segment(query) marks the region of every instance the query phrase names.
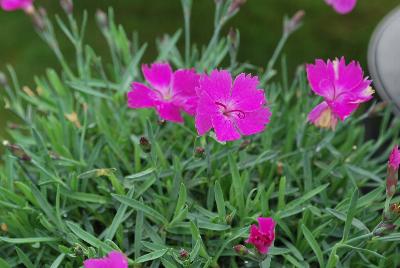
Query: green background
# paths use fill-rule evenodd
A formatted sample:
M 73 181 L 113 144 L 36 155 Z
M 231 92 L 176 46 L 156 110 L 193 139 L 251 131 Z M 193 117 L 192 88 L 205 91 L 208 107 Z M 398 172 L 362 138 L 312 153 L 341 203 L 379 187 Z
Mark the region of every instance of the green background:
M 352 13 L 345 16 L 337 14 L 321 0 L 248 0 L 239 13 L 229 24 L 225 30 L 225 34 L 231 26 L 239 29 L 241 33 L 241 43 L 239 59 L 256 65 L 265 66 L 280 37 L 282 28 L 282 19 L 284 15 L 290 15 L 301 9 L 305 10 L 306 14 L 303 27 L 291 37 L 285 49 L 288 64 L 292 70 L 298 65 L 312 61 L 316 58 L 331 58 L 344 55 L 347 59 L 357 59 L 366 69 L 366 55 L 369 39 L 375 27 L 382 18 L 399 4 L 399 0 L 360 0 L 356 8 Z M 80 0 L 75 2 L 75 14 L 79 17 L 82 10 L 86 9 L 89 13 L 89 27 L 86 40 L 103 56 L 107 53 L 103 39 L 96 26 L 94 16 L 96 10 L 100 8 L 104 10 L 109 6 L 114 7 L 116 21 L 123 25 L 127 33 L 138 31 L 141 42 L 148 42 L 149 46 L 144 59 L 151 62 L 155 53 L 155 38 L 160 37 L 165 33 L 172 33 L 182 26 L 182 14 L 179 0 Z M 36 34 L 32 28 L 30 19 L 22 12 L 6 12 L 0 11 L 0 70 L 5 71 L 5 65 L 10 63 L 14 66 L 23 85 L 33 85 L 32 76 L 43 74 L 47 67 L 59 68 L 52 53 Z M 212 32 L 213 14 L 213 0 L 193 0 L 192 37 L 194 42 L 202 44 L 208 41 Z M 36 6 L 44 6 L 51 17 L 62 12 L 56 0 L 36 0 Z M 0 139 L 5 137 L 5 123 L 11 117 L 0 107 Z M 67 56 L 72 59 L 72 48 L 65 39 L 61 45 Z

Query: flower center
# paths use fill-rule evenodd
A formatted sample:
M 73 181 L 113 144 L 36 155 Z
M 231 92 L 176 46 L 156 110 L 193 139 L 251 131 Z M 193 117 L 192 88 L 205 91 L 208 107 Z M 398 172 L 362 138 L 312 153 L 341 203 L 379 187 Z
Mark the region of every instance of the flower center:
M 234 109 L 228 108 L 228 106 L 220 102 L 215 102 L 216 105 L 220 107 L 220 110 L 224 116 L 231 117 L 229 116 L 235 115 L 240 119 L 244 119 L 245 117 L 245 112 L 242 112 L 244 111 L 238 109 Z

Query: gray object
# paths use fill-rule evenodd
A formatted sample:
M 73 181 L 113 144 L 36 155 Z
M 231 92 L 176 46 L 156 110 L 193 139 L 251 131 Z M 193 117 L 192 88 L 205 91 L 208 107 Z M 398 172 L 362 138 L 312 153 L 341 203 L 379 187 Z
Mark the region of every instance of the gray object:
M 400 116 L 400 8 L 397 8 L 384 18 L 382 22 L 378 26 L 375 31 L 370 42 L 368 52 L 368 63 L 370 72 L 374 83 L 374 87 L 382 98 L 394 104 L 395 108 L 395 113 Z

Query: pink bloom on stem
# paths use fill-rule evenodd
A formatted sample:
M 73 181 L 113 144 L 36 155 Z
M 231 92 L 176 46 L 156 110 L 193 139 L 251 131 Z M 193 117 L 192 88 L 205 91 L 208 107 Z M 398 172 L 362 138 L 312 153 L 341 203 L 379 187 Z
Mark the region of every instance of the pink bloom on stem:
M 223 71 L 213 70 L 209 76 L 205 75 L 200 79 L 200 85 L 197 91 L 199 97 L 195 121 L 195 124 L 199 135 L 203 135 L 207 132 L 214 128 L 216 135 L 218 141 L 230 141 L 239 139 L 243 135 L 251 135 L 261 132 L 265 129 L 265 125 L 270 121 L 271 112 L 266 105 L 265 95 L 263 90 L 257 88 L 259 82 L 257 77 L 252 77 L 243 73 L 237 76 L 232 85 L 232 76 L 228 71 L 222 70 Z
M 316 60 L 315 64 L 308 64 L 306 68 L 308 80 L 312 90 L 318 95 L 323 97 L 324 101 L 315 107 L 308 115 L 308 120 L 318 127 L 335 129 L 338 120 L 344 121 L 354 111 L 358 108 L 359 104 L 370 100 L 374 92 L 370 85 L 372 81 L 363 76 L 363 71 L 358 62 L 353 61 L 346 65 L 344 57 L 340 59 L 328 60 L 326 64 L 323 60 Z
M 397 144 L 393 149 L 390 155 L 389 159 L 389 163 L 388 163 L 391 168 L 397 171 L 399 169 L 400 163 L 400 152 Z
M 400 152 L 397 144 L 393 149 L 389 157 L 388 166 L 388 173 L 386 183 L 386 192 L 388 197 L 392 197 L 395 193 L 397 188 L 398 180 L 398 172 L 400 164 Z
M 83 262 L 85 268 L 128 268 L 128 261 L 126 257 L 123 253 L 116 251 L 110 251 L 107 256 L 102 258 L 94 258 L 86 260 Z
M 136 82 L 132 83 L 132 89 L 128 94 L 128 106 L 131 108 L 155 108 L 159 115 L 162 119 L 174 122 L 181 123 L 183 122 L 183 118 L 181 114 L 181 110 L 186 111 L 189 115 L 194 116 L 197 103 L 197 97 L 195 88 L 198 86 L 200 76 L 193 69 L 181 69 L 173 72 L 171 66 L 167 63 L 155 63 L 150 66 L 144 65 L 143 64 L 142 69 L 144 76 L 150 87 L 142 83 Z
M 250 230 L 249 238 L 245 242 L 254 245 L 261 254 L 267 254 L 269 249 L 272 245 L 274 241 L 275 237 L 275 221 L 271 218 L 259 217 L 258 220 L 258 226 L 254 225 L 255 224 L 251 225 Z
M 357 3 L 357 0 L 325 0 L 326 3 L 334 8 L 336 12 L 342 14 L 346 14 L 352 11 L 355 7 Z
M 27 10 L 31 8 L 32 8 L 32 4 L 34 0 L 0 0 L 0 5 L 3 10 L 8 11 L 12 11 L 20 9 Z

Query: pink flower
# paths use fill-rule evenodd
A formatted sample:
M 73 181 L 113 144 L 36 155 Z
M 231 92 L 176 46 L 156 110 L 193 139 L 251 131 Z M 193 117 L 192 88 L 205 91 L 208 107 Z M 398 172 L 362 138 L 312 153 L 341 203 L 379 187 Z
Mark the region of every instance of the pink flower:
M 199 98 L 195 120 L 195 124 L 199 135 L 203 135 L 213 127 L 218 141 L 230 141 L 239 139 L 243 135 L 252 135 L 263 131 L 270 118 L 271 114 L 269 109 L 266 105 L 265 95 L 263 90 L 257 89 L 259 82 L 257 77 L 252 77 L 243 73 L 237 76 L 233 84 L 231 76 L 228 71 L 223 71 L 213 70 L 209 76 L 205 75 L 200 79 L 200 85 L 197 91 Z
M 395 193 L 397 188 L 398 180 L 398 172 L 400 164 L 400 152 L 397 144 L 393 149 L 389 157 L 388 166 L 387 171 L 388 169 L 388 173 L 386 181 L 386 190 L 387 196 L 391 198 Z
M 258 217 L 258 227 L 255 225 L 251 225 L 250 229 L 250 233 L 249 238 L 245 242 L 254 245 L 261 254 L 267 254 L 269 249 L 272 245 L 274 241 L 275 237 L 275 221 L 271 218 Z
M 358 62 L 353 61 L 347 66 L 343 57 L 339 60 L 337 59 L 333 61 L 328 60 L 326 64 L 323 60 L 316 60 L 315 65 L 309 64 L 306 67 L 308 79 L 312 90 L 318 95 L 323 97 L 324 101 L 315 107 L 308 116 L 308 120 L 318 127 L 335 129 L 339 118 L 343 121 L 354 111 L 358 108 L 359 104 L 370 100 L 374 92 L 370 86 L 372 81 L 363 77 L 363 72 Z
M 326 3 L 334 8 L 336 12 L 342 14 L 346 14 L 350 12 L 355 8 L 357 1 L 358 0 L 325 0 Z
M 94 258 L 86 260 L 83 262 L 85 268 L 128 268 L 128 261 L 126 257 L 123 253 L 116 251 L 110 251 L 107 256 L 102 258 Z
M 145 78 L 151 87 L 149 87 L 144 84 L 135 81 L 132 85 L 132 89 L 128 94 L 128 106 L 131 108 L 155 108 L 161 118 L 169 121 L 181 123 L 183 122 L 183 118 L 181 114 L 181 109 L 194 117 L 197 103 L 197 97 L 195 88 L 197 87 L 200 76 L 193 70 L 183 69 L 173 72 L 169 64 L 167 63 L 155 63 L 150 66 L 144 65 L 141 67 Z
M 3 10 L 8 11 L 12 11 L 20 9 L 27 10 L 31 8 L 32 8 L 32 4 L 34 0 L 0 0 L 0 5 Z
M 389 163 L 388 163 L 391 168 L 397 171 L 399 169 L 400 163 L 400 152 L 397 144 L 393 149 L 390 155 L 389 159 Z

